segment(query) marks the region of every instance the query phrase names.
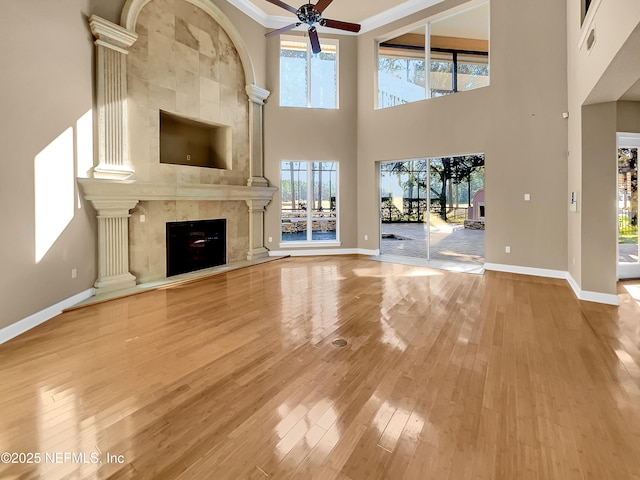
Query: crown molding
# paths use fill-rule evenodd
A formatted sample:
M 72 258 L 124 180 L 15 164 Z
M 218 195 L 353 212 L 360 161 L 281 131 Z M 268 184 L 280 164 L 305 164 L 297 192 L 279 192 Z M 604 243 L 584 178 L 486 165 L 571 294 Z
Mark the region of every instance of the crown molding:
M 318 26 L 318 31 L 322 33 L 338 33 L 344 35 L 356 35 L 370 31 L 442 2 L 443 0 L 408 0 L 402 4 L 373 16 L 361 22 L 362 27 L 359 33 L 340 31 L 335 29 Z M 294 16 L 289 17 L 268 15 L 249 0 L 226 0 L 231 4 L 260 24 L 266 28 L 275 29 L 283 27 L 296 21 Z M 306 26 L 302 25 L 294 30 L 304 31 Z

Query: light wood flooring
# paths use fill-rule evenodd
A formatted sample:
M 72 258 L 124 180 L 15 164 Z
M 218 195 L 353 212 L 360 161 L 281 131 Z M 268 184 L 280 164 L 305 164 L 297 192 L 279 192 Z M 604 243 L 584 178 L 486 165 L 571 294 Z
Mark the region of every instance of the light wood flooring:
M 41 453 L 40 464 L 0 464 L 1 479 L 254 479 L 279 478 L 361 480 L 377 479 L 492 480 L 549 479 L 640 480 L 640 281 L 620 284 L 620 308 L 577 301 L 565 281 L 488 272 L 482 277 L 372 261 L 361 256 L 337 257 L 289 258 L 68 312 L 0 347 L 0 452 Z M 331 345 L 336 337 L 348 340 L 345 348 Z

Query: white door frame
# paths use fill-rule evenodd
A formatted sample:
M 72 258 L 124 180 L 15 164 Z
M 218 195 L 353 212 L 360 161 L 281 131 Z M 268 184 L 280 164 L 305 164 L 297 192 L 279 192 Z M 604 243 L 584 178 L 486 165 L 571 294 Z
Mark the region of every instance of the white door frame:
M 617 257 L 617 279 L 640 278 L 640 263 L 619 263 L 619 242 L 618 238 L 619 226 L 618 227 L 619 220 L 618 211 L 619 199 L 618 195 L 619 189 L 618 181 L 619 182 L 617 159 L 617 152 L 619 148 L 629 147 L 640 149 L 640 133 L 630 133 L 618 132 L 617 135 L 616 162 L 616 221 Z

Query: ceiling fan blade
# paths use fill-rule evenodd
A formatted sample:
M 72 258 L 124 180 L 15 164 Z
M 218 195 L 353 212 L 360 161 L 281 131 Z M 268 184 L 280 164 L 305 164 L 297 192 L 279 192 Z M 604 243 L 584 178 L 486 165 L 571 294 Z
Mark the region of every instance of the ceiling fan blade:
M 323 26 L 354 32 L 359 32 L 361 28 L 360 24 L 351 23 L 328 19 L 322 19 L 320 23 Z
M 302 24 L 299 22 L 297 22 L 281 28 L 276 30 L 271 31 L 265 34 L 265 37 L 270 37 L 278 35 L 281 33 L 288 31 L 297 27 Z
M 297 9 L 279 0 L 267 0 L 267 1 L 284 9 L 287 10 L 292 13 L 295 14 L 297 13 Z
M 321 52 L 321 48 L 316 28 L 313 26 L 311 26 L 308 31 L 311 45 L 312 47 L 312 51 L 315 55 Z
M 313 7 L 320 13 L 321 13 L 331 4 L 333 0 L 319 0 L 315 6 Z

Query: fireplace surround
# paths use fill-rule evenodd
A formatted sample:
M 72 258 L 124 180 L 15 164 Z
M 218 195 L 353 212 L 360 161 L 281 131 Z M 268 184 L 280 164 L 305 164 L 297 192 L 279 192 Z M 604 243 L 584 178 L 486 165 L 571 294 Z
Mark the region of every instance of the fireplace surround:
M 88 20 L 96 43 L 97 161 L 90 177 L 78 179 L 85 196 L 95 208 L 98 220 L 98 278 L 95 284 L 97 294 L 133 287 L 138 282 L 157 280 L 166 275 L 166 242 L 160 233 L 168 221 L 193 221 L 211 217 L 211 210 L 227 219 L 228 263 L 258 259 L 269 255 L 263 243 L 264 211 L 276 191 L 263 176 L 262 105 L 270 93 L 255 84 L 255 77 L 247 47 L 237 29 L 215 5 L 205 0 L 175 0 L 173 9 L 167 12 L 165 0 L 127 0 L 119 26 L 94 15 Z M 160 110 L 207 124 L 228 126 L 226 137 L 232 146 L 224 169 L 160 163 L 159 128 Z

